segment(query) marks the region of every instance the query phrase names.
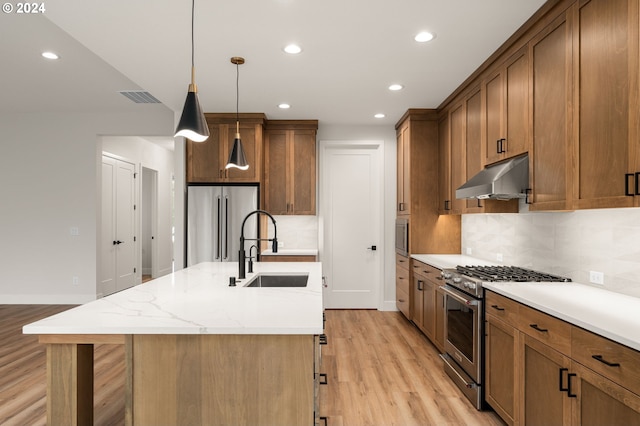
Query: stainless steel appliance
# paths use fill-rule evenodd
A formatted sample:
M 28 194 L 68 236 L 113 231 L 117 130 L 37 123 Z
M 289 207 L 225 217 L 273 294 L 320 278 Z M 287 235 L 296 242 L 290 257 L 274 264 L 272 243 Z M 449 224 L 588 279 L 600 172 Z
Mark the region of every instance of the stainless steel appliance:
M 401 218 L 396 218 L 395 244 L 396 252 L 404 256 L 408 256 L 409 250 L 409 220 Z
M 251 212 L 258 208 L 258 187 L 254 185 L 232 185 L 190 184 L 187 188 L 186 236 L 185 253 L 186 259 L 185 264 L 189 266 L 206 261 L 238 261 L 241 227 L 243 219 Z M 252 216 L 247 221 L 244 232 L 246 238 L 258 238 L 258 223 L 257 216 Z
M 512 282 L 545 282 L 572 281 L 567 278 L 517 267 L 493 266 L 457 266 L 456 269 L 446 269 L 441 272 L 446 284 L 440 288 L 445 297 L 445 353 L 441 354 L 446 372 L 478 410 L 482 408 L 484 397 L 483 391 L 484 357 L 484 291 L 482 287 L 483 282 L 507 281 Z

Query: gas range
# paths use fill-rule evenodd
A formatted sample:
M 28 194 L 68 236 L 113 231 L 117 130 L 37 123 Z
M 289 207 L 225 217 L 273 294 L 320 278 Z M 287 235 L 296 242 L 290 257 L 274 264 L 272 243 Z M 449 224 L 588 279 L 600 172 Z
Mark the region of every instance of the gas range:
M 482 282 L 571 282 L 570 278 L 555 275 L 514 266 L 470 266 L 457 266 L 456 269 L 444 269 L 442 273 L 445 283 L 477 298 L 482 298 Z

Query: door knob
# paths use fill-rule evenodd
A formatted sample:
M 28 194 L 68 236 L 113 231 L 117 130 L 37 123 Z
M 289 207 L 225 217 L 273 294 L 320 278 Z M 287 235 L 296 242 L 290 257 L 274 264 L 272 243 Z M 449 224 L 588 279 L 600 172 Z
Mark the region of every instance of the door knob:
M 375 251 L 377 250 L 377 246 L 375 245 L 372 246 L 367 248 L 368 250 Z
M 118 245 L 123 243 L 123 241 L 117 240 L 115 241 L 113 241 L 113 245 Z

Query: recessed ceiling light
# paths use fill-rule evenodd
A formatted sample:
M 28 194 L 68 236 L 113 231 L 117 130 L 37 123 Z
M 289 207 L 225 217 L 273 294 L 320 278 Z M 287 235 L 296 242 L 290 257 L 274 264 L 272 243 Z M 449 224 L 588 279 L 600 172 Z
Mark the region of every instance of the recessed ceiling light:
M 430 32 L 419 32 L 413 39 L 417 42 L 427 42 L 432 40 L 435 38 L 435 34 L 434 34 Z
M 290 105 L 286 103 L 282 103 L 278 105 L 278 108 L 285 109 L 289 109 L 290 107 Z
M 301 53 L 302 49 L 301 47 L 295 44 L 290 44 L 286 46 L 285 46 L 283 50 L 287 53 L 292 54 L 297 54 Z
M 389 86 L 388 89 L 392 91 L 398 91 L 404 88 L 403 87 L 403 86 L 399 84 L 393 84 Z
M 380 119 L 380 118 L 384 118 L 385 116 L 386 115 L 382 113 L 378 113 L 374 115 L 374 117 Z
M 56 53 L 48 51 L 42 53 L 42 56 L 45 58 L 54 60 L 59 58 L 59 57 Z

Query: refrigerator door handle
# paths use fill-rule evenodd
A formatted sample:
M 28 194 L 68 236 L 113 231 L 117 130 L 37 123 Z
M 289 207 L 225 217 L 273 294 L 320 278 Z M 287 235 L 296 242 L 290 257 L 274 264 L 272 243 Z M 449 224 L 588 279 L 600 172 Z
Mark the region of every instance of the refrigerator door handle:
M 220 235 L 221 229 L 221 199 L 219 195 L 217 198 L 217 207 L 218 211 L 217 220 L 217 229 L 216 248 L 215 259 L 220 259 L 221 245 L 221 233 Z
M 229 240 L 228 242 L 229 234 L 229 217 L 228 206 L 229 200 L 227 196 L 225 196 L 225 214 L 224 218 L 225 228 L 224 239 L 225 237 L 224 250 L 224 258 L 226 261 L 229 257 L 228 248 L 229 250 Z

